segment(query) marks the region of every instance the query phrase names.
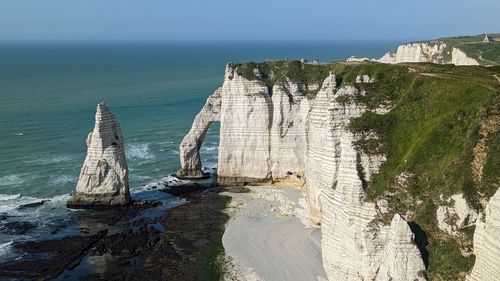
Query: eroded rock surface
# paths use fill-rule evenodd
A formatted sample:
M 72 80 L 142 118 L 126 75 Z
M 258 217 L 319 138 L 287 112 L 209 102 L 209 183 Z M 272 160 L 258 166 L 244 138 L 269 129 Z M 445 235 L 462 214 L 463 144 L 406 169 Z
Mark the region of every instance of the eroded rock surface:
M 401 45 L 394 51 L 388 52 L 382 57 L 376 61 L 384 63 L 395 64 L 402 63 L 425 62 L 444 64 L 467 65 L 479 65 L 479 62 L 475 59 L 468 56 L 465 52 L 458 48 L 453 47 L 450 52 L 446 44 L 442 41 L 438 40 L 436 41 L 409 43 Z
M 271 173 L 274 180 L 286 179 L 290 183 L 302 185 L 305 167 L 305 161 L 307 141 L 307 136 L 306 131 L 310 102 L 306 97 L 302 95 L 297 84 L 288 80 L 273 87 L 273 94 L 271 99 L 273 108 L 272 125 L 270 132 L 270 147 Z
M 221 90 L 220 137 L 217 175 L 218 173 L 218 184 L 223 185 L 240 184 L 271 179 L 270 136 L 273 110 L 269 91 L 265 83 L 259 80 L 249 80 L 239 74 L 229 64 L 226 68 L 224 83 Z
M 309 116 L 307 132 L 308 132 L 307 153 L 307 164 L 305 168 L 308 206 L 312 222 L 316 224 L 321 224 L 321 211 L 322 207 L 321 198 L 321 189 L 331 189 L 337 177 L 338 155 L 338 151 L 336 150 L 335 127 L 333 120 L 334 116 L 332 105 L 335 99 L 336 83 L 336 76 L 332 73 L 325 81 L 312 104 Z
M 459 194 L 452 195 L 450 199 L 445 202 L 446 205 L 440 206 L 438 207 L 437 212 L 438 227 L 449 234 L 455 234 L 458 229 L 464 228 L 475 223 L 478 215 L 476 211 L 471 208 L 461 193 Z
M 407 222 L 400 215 L 396 214 L 392 220 L 383 257 L 383 262 L 377 273 L 376 280 L 425 280 L 425 267 L 420 253 L 414 242 L 415 238 Z
M 216 121 L 220 121 L 221 99 L 221 89 L 219 88 L 210 96 L 208 98 L 205 104 L 201 110 L 197 115 L 188 134 L 184 138 L 180 146 L 180 159 L 181 169 L 177 173 L 177 177 L 182 178 L 197 179 L 207 177 L 202 171 L 201 161 L 199 151 L 207 131 L 211 123 Z
M 395 52 L 390 52 L 386 53 L 383 57 L 378 60 L 379 62 L 388 63 L 395 64 L 393 63 L 416 62 L 430 62 L 439 63 L 443 58 L 443 52 L 446 48 L 446 44 L 437 40 L 436 42 L 425 42 L 411 43 L 400 45 Z
M 480 215 L 477 221 L 474 236 L 474 253 L 476 256 L 475 264 L 471 273 L 466 280 L 483 281 L 492 281 L 500 279 L 500 188 L 493 197 L 491 197 L 485 209 L 484 215 Z
M 454 47 L 452 50 L 452 63 L 456 65 L 479 65 L 479 63 L 476 59 L 468 57 L 466 53 L 459 49 Z
M 128 179 L 128 169 L 124 149 L 124 143 L 122 133 L 119 124 L 114 116 L 109 110 L 107 105 L 100 103 L 97 107 L 94 130 L 87 136 L 87 155 L 84 163 L 82 167 L 76 189 L 76 193 L 71 196 L 67 203 L 68 207 L 102 206 L 125 205 L 130 202 L 130 197 Z

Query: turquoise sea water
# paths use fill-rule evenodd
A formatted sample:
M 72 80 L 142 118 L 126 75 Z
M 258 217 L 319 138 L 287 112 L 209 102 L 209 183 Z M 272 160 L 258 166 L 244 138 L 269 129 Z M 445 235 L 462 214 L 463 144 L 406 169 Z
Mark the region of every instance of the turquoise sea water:
M 373 57 L 380 57 L 386 51 L 394 48 L 400 42 L 348 42 L 220 43 L 117 43 L 0 43 L 0 215 L 14 216 L 19 220 L 43 221 L 40 225 L 51 224 L 53 217 L 65 217 L 68 211 L 63 207 L 68 194 L 74 190 L 86 151 L 85 138 L 93 128 L 96 103 L 105 101 L 120 122 L 126 143 L 126 153 L 130 171 L 130 187 L 138 193 L 144 185 L 157 181 L 173 173 L 179 168 L 178 151 L 179 144 L 205 100 L 222 82 L 226 62 L 261 61 L 267 59 L 318 59 L 322 62 L 347 59 L 350 55 Z M 218 150 L 217 125 L 209 131 L 202 149 L 203 166 L 215 167 Z M 20 204 L 32 202 L 44 198 L 52 201 L 39 209 L 23 211 L 16 209 Z M 3 234 L 0 238 L 0 259 L 3 250 L 15 237 Z M 43 234 L 44 228 L 39 227 L 26 235 Z

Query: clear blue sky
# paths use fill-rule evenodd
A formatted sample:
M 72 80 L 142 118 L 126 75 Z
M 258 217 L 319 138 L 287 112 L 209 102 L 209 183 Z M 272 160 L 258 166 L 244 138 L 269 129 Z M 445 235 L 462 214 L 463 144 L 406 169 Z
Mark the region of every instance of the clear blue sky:
M 0 0 L 0 40 L 200 40 L 333 40 L 356 39 L 422 39 L 453 35 L 500 32 L 500 0 L 342 0 L 223 0 L 133 0 Z

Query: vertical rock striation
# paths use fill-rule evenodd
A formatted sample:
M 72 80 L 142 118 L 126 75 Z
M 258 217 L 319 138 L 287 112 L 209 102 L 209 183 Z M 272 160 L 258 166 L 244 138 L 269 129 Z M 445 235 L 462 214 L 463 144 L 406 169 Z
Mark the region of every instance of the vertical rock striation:
M 273 110 L 269 90 L 263 81 L 257 80 L 249 80 L 239 75 L 232 66 L 228 65 L 225 72 L 225 79 L 221 90 L 220 137 L 217 176 L 218 184 L 222 185 L 241 184 L 271 179 L 270 140 L 270 129 L 272 125 L 272 118 Z
M 477 281 L 489 281 L 500 280 L 500 188 L 491 198 L 485 209 L 484 218 L 480 215 L 476 223 L 476 229 L 474 235 L 474 253 L 476 256 L 475 264 L 471 273 L 466 280 Z
M 177 173 L 177 178 L 192 179 L 199 179 L 207 177 L 202 171 L 201 160 L 199 152 L 207 131 L 211 123 L 216 121 L 220 121 L 221 99 L 221 88 L 219 88 L 210 96 L 208 98 L 205 104 L 201 110 L 197 115 L 188 134 L 184 138 L 180 145 L 180 159 L 181 169 Z
M 306 129 L 307 127 L 307 118 L 310 105 L 309 101 L 299 90 L 299 85 L 288 80 L 273 86 L 271 102 L 273 107 L 272 124 L 270 132 L 270 144 L 271 172 L 273 180 L 285 180 L 290 184 L 302 185 L 305 167 L 305 161 L 307 141 Z
M 119 125 L 114 116 L 109 110 L 107 105 L 100 103 L 97 107 L 94 130 L 87 136 L 87 155 L 81 170 L 75 193 L 67 202 L 68 207 L 102 206 L 117 205 L 125 205 L 130 202 L 130 198 L 128 182 L 128 169 L 124 149 L 124 143 L 122 133 Z
M 332 106 L 335 98 L 336 82 L 336 76 L 332 73 L 324 82 L 314 101 L 312 103 L 308 119 L 307 134 L 308 132 L 307 151 L 307 157 L 305 171 L 307 186 L 307 197 L 310 216 L 313 223 L 320 224 L 321 220 L 321 190 L 331 189 L 337 177 L 337 170 L 339 157 L 338 150 L 336 150 L 339 139 L 334 136 L 335 132 L 335 127 Z
M 382 256 L 383 257 L 383 261 L 377 273 L 376 280 L 425 280 L 425 267 L 419 251 L 414 242 L 414 236 L 407 222 L 400 215 L 396 214 L 393 218 L 391 223 L 386 246 Z

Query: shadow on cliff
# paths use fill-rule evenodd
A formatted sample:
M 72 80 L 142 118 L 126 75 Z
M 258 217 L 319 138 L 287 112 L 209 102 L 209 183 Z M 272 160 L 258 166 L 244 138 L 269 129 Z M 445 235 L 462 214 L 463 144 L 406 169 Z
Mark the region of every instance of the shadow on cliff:
M 423 231 L 419 225 L 414 222 L 408 222 L 412 232 L 414 233 L 415 237 L 415 242 L 421 254 L 424 264 L 427 270 L 429 263 L 429 253 L 425 247 L 429 245 L 427 234 Z

